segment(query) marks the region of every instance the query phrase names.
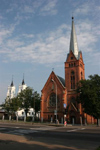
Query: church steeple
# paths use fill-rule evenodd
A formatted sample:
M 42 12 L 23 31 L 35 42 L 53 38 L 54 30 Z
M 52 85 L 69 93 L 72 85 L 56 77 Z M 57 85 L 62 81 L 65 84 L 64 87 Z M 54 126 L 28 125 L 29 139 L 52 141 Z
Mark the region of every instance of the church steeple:
M 78 59 L 78 46 L 76 34 L 75 30 L 74 21 L 74 17 L 72 17 L 72 27 L 71 31 L 70 44 L 69 53 L 71 50 L 77 59 Z
M 14 86 L 13 81 L 12 79 L 11 86 L 12 88 Z
M 24 73 L 23 76 L 22 85 L 25 85 L 24 78 Z
M 24 79 L 24 73 L 23 75 L 23 79 L 21 85 L 19 85 L 19 88 L 18 93 L 19 93 L 27 88 L 27 84 L 26 86 Z
M 13 81 L 13 77 L 12 75 L 12 80 L 10 86 L 8 86 L 7 97 L 8 98 L 6 99 L 7 101 L 9 97 L 11 99 L 15 97 L 15 87 Z
M 11 85 L 9 86 L 13 87 L 14 86 L 13 81 L 13 75 L 12 78 Z

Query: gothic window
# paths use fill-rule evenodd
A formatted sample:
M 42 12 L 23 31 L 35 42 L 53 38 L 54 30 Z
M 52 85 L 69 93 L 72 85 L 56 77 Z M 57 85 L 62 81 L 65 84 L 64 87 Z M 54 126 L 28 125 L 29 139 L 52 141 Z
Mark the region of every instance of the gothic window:
M 83 73 L 81 71 L 81 81 L 83 78 Z
M 75 89 L 75 72 L 73 71 L 71 71 L 71 89 Z
M 49 105 L 52 107 L 56 107 L 56 94 L 55 93 L 51 93 L 49 100 Z M 57 106 L 59 102 L 58 96 L 57 99 Z
M 54 106 L 55 108 L 56 104 L 56 94 L 54 93 L 53 92 L 50 96 L 49 102 L 50 106 Z
M 71 64 L 71 67 L 73 67 L 73 64 Z

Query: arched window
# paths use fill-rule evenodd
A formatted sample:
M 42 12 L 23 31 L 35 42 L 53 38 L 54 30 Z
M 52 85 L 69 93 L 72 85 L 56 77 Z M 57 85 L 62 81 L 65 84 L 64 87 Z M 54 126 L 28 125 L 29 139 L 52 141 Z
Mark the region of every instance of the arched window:
M 75 72 L 73 71 L 71 71 L 71 89 L 75 89 Z
M 81 71 L 81 81 L 83 78 L 83 73 Z
M 71 63 L 71 67 L 73 67 L 73 63 Z
M 54 107 L 56 107 L 56 94 L 55 93 L 51 93 L 50 97 L 49 98 L 49 106 Z M 59 105 L 59 99 L 57 95 L 57 105 Z
M 51 93 L 49 100 L 49 105 L 52 106 L 56 106 L 56 94 L 55 93 Z

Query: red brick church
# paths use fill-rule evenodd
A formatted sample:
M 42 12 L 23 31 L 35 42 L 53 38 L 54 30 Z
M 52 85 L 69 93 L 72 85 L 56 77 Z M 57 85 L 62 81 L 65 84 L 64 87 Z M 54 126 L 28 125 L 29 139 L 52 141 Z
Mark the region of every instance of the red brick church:
M 69 123 L 77 123 L 75 124 L 84 123 L 94 123 L 94 121 L 95 121 L 93 117 L 88 115 L 84 113 L 82 108 L 81 105 L 76 102 L 77 93 L 76 92 L 76 88 L 77 82 L 82 79 L 85 79 L 85 72 L 83 59 L 82 54 L 82 52 L 78 50 L 77 38 L 76 35 L 74 23 L 74 19 L 72 16 L 72 25 L 71 32 L 70 45 L 69 52 L 66 59 L 65 64 L 65 79 L 55 74 L 54 71 L 52 71 L 41 92 L 42 92 L 41 99 L 41 120 L 44 121 L 48 121 L 53 122 L 57 119 L 60 121 L 58 122 L 62 122 L 66 119 Z

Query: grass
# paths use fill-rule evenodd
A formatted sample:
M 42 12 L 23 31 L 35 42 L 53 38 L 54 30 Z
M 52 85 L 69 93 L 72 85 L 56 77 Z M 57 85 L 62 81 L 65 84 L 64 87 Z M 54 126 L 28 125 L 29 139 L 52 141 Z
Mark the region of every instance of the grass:
M 100 145 L 99 147 L 95 150 L 100 150 Z

